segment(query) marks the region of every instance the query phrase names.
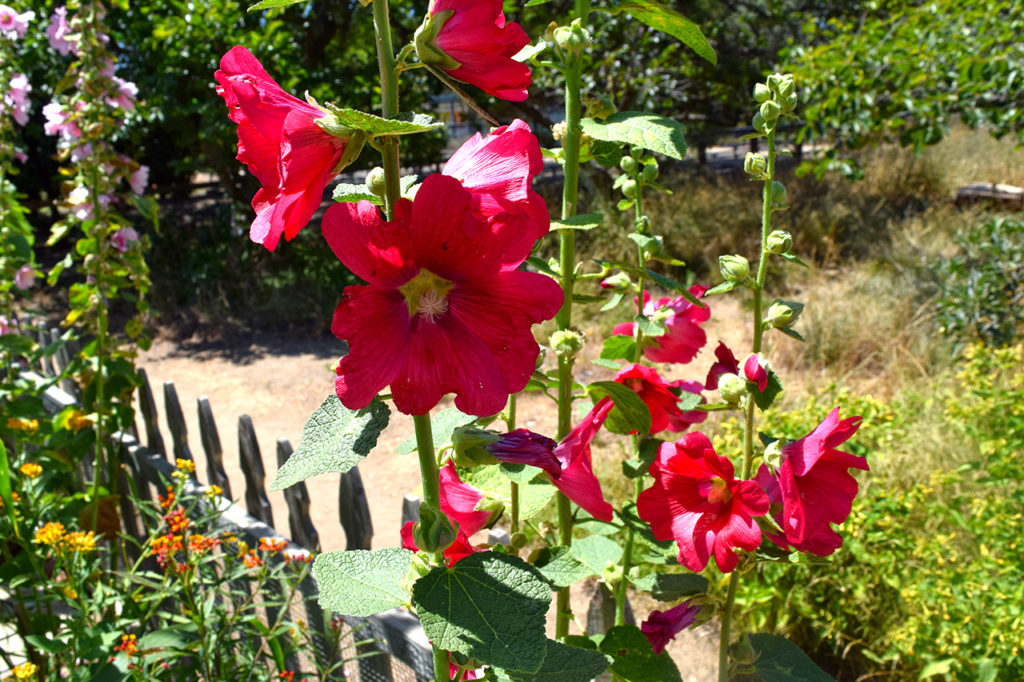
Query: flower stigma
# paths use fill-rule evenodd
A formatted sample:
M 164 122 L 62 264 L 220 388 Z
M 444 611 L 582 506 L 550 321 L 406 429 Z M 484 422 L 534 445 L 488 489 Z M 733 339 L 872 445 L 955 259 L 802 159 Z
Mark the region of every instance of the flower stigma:
M 404 285 L 399 288 L 405 299 L 411 316 L 419 315 L 434 324 L 448 309 L 447 293 L 452 286 L 452 282 L 436 275 L 425 269 L 421 269 L 417 275 Z

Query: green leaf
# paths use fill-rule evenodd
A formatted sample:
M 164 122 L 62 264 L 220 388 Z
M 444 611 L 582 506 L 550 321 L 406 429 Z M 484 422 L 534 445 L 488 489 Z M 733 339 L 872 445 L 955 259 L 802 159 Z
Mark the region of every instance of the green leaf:
M 649 434 L 651 422 L 650 413 L 646 405 L 632 389 L 614 381 L 603 381 L 589 384 L 586 390 L 595 402 L 599 400 L 606 395 L 610 395 L 615 404 L 605 423 L 606 428 L 613 433 L 626 434 L 636 431 L 642 435 Z
M 695 410 L 705 401 L 702 395 L 698 393 L 693 393 L 683 390 L 677 402 L 677 407 L 684 412 Z
M 0 498 L 3 502 L 5 510 L 14 510 L 10 473 L 10 466 L 6 449 L 2 441 L 0 441 Z M 11 521 L 13 530 L 16 537 L 20 539 L 20 529 L 17 521 L 18 515 L 12 511 L 5 513 Z
M 531 558 L 532 563 L 539 571 L 555 588 L 560 590 L 588 577 L 596 574 L 574 556 L 571 547 L 559 546 L 552 548 L 542 547 Z
M 433 444 L 436 451 L 449 443 L 452 433 L 457 427 L 464 426 L 476 421 L 476 417 L 462 413 L 455 408 L 448 408 L 435 413 L 431 418 L 431 429 Z M 395 452 L 402 454 L 416 453 L 417 447 L 414 435 L 399 445 Z
M 594 161 L 607 168 L 613 168 L 617 166 L 621 160 L 623 153 L 622 147 L 618 143 L 598 140 L 591 141 L 590 150 Z
M 313 414 L 304 426 L 299 446 L 278 471 L 270 489 L 281 490 L 295 483 L 316 475 L 329 472 L 345 473 L 365 458 L 376 445 L 379 435 L 387 427 L 391 409 L 377 397 L 364 409 L 353 411 L 343 406 L 337 396 L 332 393 Z
M 540 669 L 533 673 L 494 669 L 498 682 L 589 682 L 595 679 L 608 668 L 611 659 L 595 650 L 566 645 L 553 640 L 546 640 L 546 652 Z
M 585 231 L 593 229 L 600 226 L 605 216 L 601 213 L 590 213 L 586 214 L 582 214 L 559 220 L 551 220 L 551 229 L 555 230 L 562 229 L 568 229 Z
M 636 231 L 627 235 L 628 238 L 635 243 L 646 253 L 652 255 L 656 255 L 661 253 L 663 249 L 663 239 L 661 236 L 641 234 Z
M 368 190 L 365 185 L 345 183 L 339 183 L 333 190 L 332 197 L 335 202 L 339 202 L 356 203 L 360 201 L 368 201 L 378 206 L 383 206 L 383 200 L 379 197 Z
M 808 264 L 802 260 L 792 252 L 786 252 L 788 253 L 779 254 L 781 257 L 789 261 L 804 267 L 809 268 Z
M 515 479 L 499 467 L 486 466 L 459 470 L 460 478 L 466 483 L 481 490 L 502 501 L 506 508 L 511 508 L 510 486 L 508 482 Z M 524 482 L 519 477 L 520 516 L 523 520 L 531 518 L 543 510 L 555 492 L 555 488 L 542 476 L 538 477 L 540 470 L 534 467 L 524 466 L 524 472 L 536 472 Z
M 284 7 L 304 1 L 302 0 L 260 0 L 262 1 L 251 6 L 246 10 L 250 12 L 273 8 Z
M 663 32 L 676 38 L 685 44 L 701 57 L 712 64 L 717 64 L 717 58 L 713 49 L 697 25 L 693 22 L 669 7 L 653 0 L 624 0 L 616 3 L 617 9 L 625 12 L 652 28 Z
M 739 285 L 737 282 L 724 281 L 723 282 L 707 290 L 704 295 L 705 297 L 717 294 L 730 292 Z
M 708 589 L 708 580 L 699 574 L 657 573 L 651 572 L 636 580 L 631 581 L 636 588 L 650 593 L 656 599 L 663 602 L 671 602 L 687 596 L 706 593 Z
M 333 551 L 315 556 L 312 570 L 319 587 L 319 603 L 326 612 L 334 611 L 344 615 L 365 617 L 409 603 L 409 595 L 402 585 L 410 566 L 413 555 L 412 551 L 397 547 L 370 551 L 365 550 Z
M 755 402 L 761 410 L 765 410 L 773 404 L 776 398 L 783 390 L 783 388 L 777 374 L 770 368 L 767 372 L 768 378 L 766 387 L 763 392 L 757 391 L 755 386 L 753 391 Z
M 582 118 L 581 125 L 584 133 L 596 139 L 643 147 L 650 150 L 681 161 L 685 156 L 687 146 L 684 135 L 684 128 L 682 124 L 671 119 L 653 114 L 635 111 L 616 112 L 602 123 L 590 118 Z
M 755 671 L 766 682 L 833 682 L 833 678 L 823 671 L 796 645 L 783 637 L 767 634 L 754 634 L 749 637 L 751 645 L 758 656 L 754 662 Z
M 645 269 L 646 276 L 664 288 L 674 291 L 678 293 L 691 303 L 705 309 L 707 306 L 694 295 L 690 291 L 688 287 L 673 278 L 654 271 L 649 269 Z
M 548 585 L 532 567 L 518 557 L 490 552 L 476 553 L 462 559 L 451 568 L 438 567 L 416 582 L 413 589 L 413 598 L 426 636 L 435 645 L 443 649 L 459 652 L 492 666 L 534 674 L 541 668 L 542 660 L 537 654 L 546 647 L 545 613 L 551 600 L 551 593 Z
M 678 669 L 666 650 L 654 655 L 648 638 L 634 625 L 624 625 L 611 628 L 600 643 L 599 650 L 613 657 L 614 661 L 611 666 L 612 671 L 629 682 L 682 682 Z
M 623 549 L 615 540 L 599 535 L 591 535 L 580 539 L 575 540 L 571 546 L 572 554 L 596 575 L 601 575 L 610 564 L 614 566 L 620 563 L 623 555 Z
M 617 372 L 622 369 L 622 365 L 614 360 L 599 358 L 591 361 L 591 365 L 592 364 L 612 370 Z
M 640 331 L 645 337 L 658 337 L 664 335 L 667 331 L 665 321 L 648 317 L 644 315 L 638 315 L 633 319 Z
M 552 277 L 557 278 L 559 277 L 558 272 L 546 261 L 538 257 L 532 256 L 525 261 L 528 263 L 539 271 L 547 274 Z
M 636 342 L 634 338 L 630 336 L 620 334 L 606 338 L 603 344 L 600 358 L 608 360 L 623 359 L 631 361 L 636 355 Z
M 435 120 L 431 115 L 405 113 L 394 119 L 387 119 L 368 113 L 348 108 L 338 107 L 332 103 L 324 103 L 324 108 L 334 115 L 339 125 L 362 131 L 373 136 L 415 134 L 443 128 L 445 123 Z
M 608 300 L 600 309 L 601 312 L 605 312 L 617 307 L 624 297 L 624 294 L 620 292 L 615 292 Z
M 791 328 L 779 327 L 775 327 L 778 331 L 790 337 L 802 342 L 806 341 L 802 335 Z

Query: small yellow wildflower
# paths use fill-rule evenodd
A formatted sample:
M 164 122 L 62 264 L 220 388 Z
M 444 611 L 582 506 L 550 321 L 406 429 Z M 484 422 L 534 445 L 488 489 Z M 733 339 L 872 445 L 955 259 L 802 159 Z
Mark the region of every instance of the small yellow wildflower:
M 27 662 L 14 667 L 12 671 L 16 680 L 29 680 L 36 679 L 36 674 L 38 670 L 38 666 L 31 662 Z
M 34 434 L 38 429 L 39 424 L 37 419 L 26 419 L 15 417 L 11 417 L 7 419 L 6 425 L 8 429 L 25 432 L 27 434 Z
M 34 537 L 34 542 L 40 544 L 55 545 L 65 536 L 65 528 L 61 522 L 48 522 L 36 531 Z
M 66 534 L 62 540 L 62 549 L 69 551 L 83 552 L 96 550 L 96 535 L 94 531 L 77 531 Z
M 78 410 L 73 410 L 67 420 L 67 428 L 76 433 L 86 428 L 90 428 L 93 424 L 93 420 Z
M 67 599 L 73 601 L 78 599 L 78 595 L 77 591 L 70 586 L 66 586 L 63 588 L 63 592 Z
M 206 489 L 205 493 L 208 498 L 213 498 L 221 496 L 223 494 L 223 490 L 220 486 L 216 485 L 211 485 Z
M 196 469 L 195 464 L 193 460 L 177 458 L 176 461 L 176 468 L 181 471 L 189 473 L 194 473 Z
M 25 476 L 31 479 L 33 479 L 41 475 L 44 469 L 38 464 L 33 462 L 29 462 L 21 465 L 18 470 Z

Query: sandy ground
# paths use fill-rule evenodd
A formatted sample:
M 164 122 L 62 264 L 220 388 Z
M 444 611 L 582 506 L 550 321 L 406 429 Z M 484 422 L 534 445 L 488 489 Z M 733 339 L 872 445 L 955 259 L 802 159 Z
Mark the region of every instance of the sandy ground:
M 138 364 L 149 376 L 161 418 L 161 429 L 170 448 L 164 403 L 164 382 L 173 382 L 185 413 L 190 445 L 201 480 L 205 480 L 206 460 L 199 435 L 196 400 L 207 395 L 216 418 L 232 492 L 237 502 L 245 492 L 238 456 L 237 420 L 240 415 L 249 414 L 254 424 L 269 484 L 277 469 L 276 442 L 284 437 L 297 448 L 305 421 L 334 389 L 330 368 L 337 359 L 341 345 L 332 339 L 306 340 L 256 334 L 249 338 L 216 343 L 155 341 L 151 349 L 140 356 Z M 373 548 L 399 545 L 402 496 L 416 492 L 419 483 L 418 466 L 415 454 L 398 454 L 395 448 L 413 434 L 412 419 L 393 411 L 389 428 L 383 433 L 374 452 L 358 466 L 368 495 L 374 529 Z M 670 648 L 687 682 L 714 681 L 717 658 L 717 623 L 684 632 Z M 338 475 L 326 475 L 307 480 L 311 502 L 310 517 L 319 531 L 323 551 L 344 549 L 345 538 L 338 519 Z M 741 314 L 734 302 L 722 300 L 707 328 L 710 342 L 695 362 L 674 378 L 703 379 L 719 337 L 735 348 L 745 347 L 741 325 L 733 324 Z M 556 414 L 552 404 L 543 396 L 529 395 L 519 399 L 519 426 L 554 435 Z M 287 533 L 287 512 L 282 492 L 269 492 L 276 527 Z M 638 620 L 644 618 L 651 607 L 641 603 L 636 606 Z M 580 605 L 578 617 L 585 622 L 585 599 L 572 600 Z

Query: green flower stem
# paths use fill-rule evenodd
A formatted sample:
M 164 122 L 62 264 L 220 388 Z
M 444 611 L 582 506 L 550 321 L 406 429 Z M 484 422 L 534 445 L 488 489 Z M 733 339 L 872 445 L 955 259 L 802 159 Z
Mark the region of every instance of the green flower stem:
M 373 11 L 376 43 L 381 81 L 382 103 L 382 117 L 387 118 L 395 118 L 399 111 L 398 80 L 397 64 L 392 44 L 388 0 L 373 0 Z M 388 220 L 393 219 L 394 206 L 400 196 L 400 174 L 398 140 L 395 136 L 380 138 L 383 170 L 385 174 L 385 207 Z
M 96 394 L 95 398 L 96 412 L 95 447 L 93 473 L 92 504 L 92 529 L 98 531 L 99 501 L 99 493 L 101 474 L 104 464 L 106 412 L 105 379 L 104 374 L 107 349 L 108 325 L 106 300 L 103 294 L 103 266 L 106 255 L 107 236 L 103 231 L 102 209 L 99 199 L 99 171 L 96 167 L 92 174 L 92 183 L 93 213 L 96 218 L 97 224 L 93 231 L 96 242 L 97 251 L 94 270 L 92 274 L 97 287 L 96 324 L 96 374 L 94 380 L 96 384 Z M 112 454 L 107 464 L 108 483 L 113 492 L 117 463 Z
M 772 205 L 771 192 L 775 166 L 775 133 L 773 129 L 767 135 L 767 167 L 763 191 L 763 202 L 761 247 L 756 278 L 753 287 L 753 320 L 754 326 L 753 353 L 761 352 L 763 337 L 763 290 L 766 276 L 768 259 L 767 238 L 770 231 Z M 729 577 L 729 585 L 725 604 L 722 615 L 719 649 L 719 682 L 728 682 L 730 628 L 738 586 L 737 568 Z M 755 416 L 755 401 L 748 395 L 745 413 L 743 453 L 742 479 L 749 479 L 752 472 Z

